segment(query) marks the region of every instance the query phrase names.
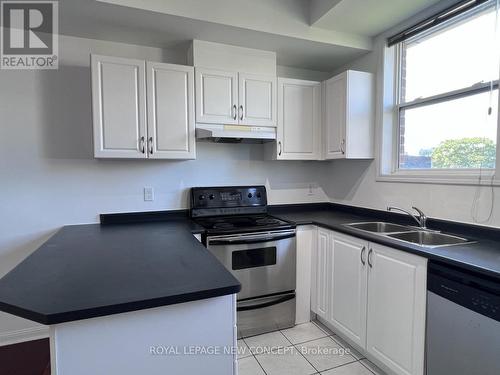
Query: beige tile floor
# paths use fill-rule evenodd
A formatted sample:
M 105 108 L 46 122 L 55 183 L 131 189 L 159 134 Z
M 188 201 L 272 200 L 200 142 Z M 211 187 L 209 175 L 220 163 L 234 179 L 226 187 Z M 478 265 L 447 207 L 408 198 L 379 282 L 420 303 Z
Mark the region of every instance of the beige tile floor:
M 298 325 L 292 328 L 259 335 L 238 340 L 239 352 L 238 364 L 239 368 L 239 375 L 310 375 L 314 374 L 329 375 L 386 375 L 382 371 L 356 351 L 350 347 L 347 343 L 317 321 Z

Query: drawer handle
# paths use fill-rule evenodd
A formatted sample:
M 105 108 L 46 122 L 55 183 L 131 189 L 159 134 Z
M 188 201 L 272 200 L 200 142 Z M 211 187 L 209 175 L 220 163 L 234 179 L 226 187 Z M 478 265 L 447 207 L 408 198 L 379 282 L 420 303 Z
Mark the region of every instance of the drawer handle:
M 145 138 L 143 135 L 140 139 L 140 145 L 141 153 L 145 154 Z
M 295 298 L 295 293 L 291 294 L 289 294 L 281 297 L 277 297 L 276 299 L 266 302 L 258 304 L 246 306 L 243 306 L 237 307 L 237 311 L 246 311 L 264 308 L 273 306 L 293 299 Z
M 149 146 L 149 152 L 152 156 L 153 154 L 153 147 L 154 149 L 153 145 L 154 147 L 153 142 L 153 137 L 150 137 L 148 142 Z
M 366 250 L 366 247 L 363 247 L 360 254 L 361 262 L 363 265 L 363 267 L 366 263 L 366 259 L 365 261 L 364 255 Z

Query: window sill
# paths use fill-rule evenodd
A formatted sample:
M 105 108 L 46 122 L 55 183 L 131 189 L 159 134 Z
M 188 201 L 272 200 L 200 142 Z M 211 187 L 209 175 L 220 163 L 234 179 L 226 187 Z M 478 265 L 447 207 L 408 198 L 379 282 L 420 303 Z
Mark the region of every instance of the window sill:
M 482 173 L 481 180 L 479 180 L 480 176 L 478 172 L 451 172 L 435 174 L 416 171 L 403 172 L 399 171 L 391 174 L 378 174 L 375 181 L 382 182 L 417 183 L 423 184 L 456 185 L 490 186 L 500 186 L 500 179 L 491 171 L 486 171 Z

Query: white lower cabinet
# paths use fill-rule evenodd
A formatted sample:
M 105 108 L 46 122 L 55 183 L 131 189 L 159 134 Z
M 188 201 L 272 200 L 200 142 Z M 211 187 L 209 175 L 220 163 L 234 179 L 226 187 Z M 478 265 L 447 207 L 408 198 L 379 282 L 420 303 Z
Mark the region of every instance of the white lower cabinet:
M 329 320 L 334 327 L 358 345 L 363 347 L 366 339 L 366 311 L 367 289 L 367 270 L 366 257 L 368 242 L 336 233 L 332 233 L 331 238 L 332 255 L 331 260 L 331 311 Z
M 398 374 L 423 374 L 424 370 L 425 315 L 426 307 L 426 259 L 418 256 L 376 244 L 370 244 L 369 259 L 371 266 L 368 273 L 367 343 L 366 348 L 370 354 Z
M 330 236 L 330 232 L 321 228 L 318 228 L 317 244 L 316 249 L 316 265 L 315 269 L 316 283 L 315 299 L 314 312 L 323 319 L 328 319 L 329 315 L 330 298 L 329 297 L 330 291 L 329 284 L 331 272 L 331 257 Z
M 424 370 L 425 316 L 426 304 L 426 279 L 427 259 L 415 255 L 321 228 L 318 228 L 316 245 L 312 250 L 313 257 L 312 266 L 313 282 L 311 294 L 311 310 L 339 334 L 363 351 L 365 355 L 389 373 L 409 375 L 422 375 Z

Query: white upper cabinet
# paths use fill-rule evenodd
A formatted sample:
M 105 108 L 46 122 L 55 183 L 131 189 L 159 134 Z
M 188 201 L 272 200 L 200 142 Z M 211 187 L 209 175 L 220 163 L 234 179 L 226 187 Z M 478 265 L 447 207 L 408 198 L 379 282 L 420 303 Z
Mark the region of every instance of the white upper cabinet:
M 323 147 L 324 159 L 368 159 L 374 157 L 374 122 L 373 99 L 373 75 L 370 73 L 348 70 L 328 80 L 323 83 L 324 101 L 323 129 L 324 137 Z
M 268 155 L 271 159 L 292 160 L 365 159 L 374 158 L 374 152 L 373 76 L 369 73 L 354 71 L 347 71 L 322 83 L 316 82 L 282 78 L 278 78 L 278 123 L 276 144 L 267 147 Z
M 420 375 L 424 373 L 425 322 L 426 300 L 426 271 L 427 259 L 377 244 L 371 244 L 367 260 L 370 264 L 368 275 L 367 345 L 367 351 L 378 360 L 397 374 Z
M 92 81 L 93 125 L 94 141 L 94 156 L 101 158 L 148 158 L 145 148 L 146 136 L 146 106 L 145 83 L 145 62 L 141 60 L 127 59 L 122 58 L 91 55 Z
M 324 130 L 325 136 L 324 141 L 325 159 L 344 158 L 345 142 L 346 97 L 345 93 L 346 81 L 347 76 L 343 74 L 324 82 Z
M 168 64 L 152 63 L 140 60 L 91 55 L 94 135 L 94 157 L 99 158 L 146 158 L 169 159 L 190 159 L 195 158 L 194 104 L 194 71 L 192 67 Z
M 161 159 L 195 159 L 194 88 L 194 72 L 192 67 L 168 64 L 147 62 L 147 91 L 148 113 L 148 150 L 150 158 Z
M 276 77 L 243 73 L 239 73 L 239 105 L 238 110 L 239 124 L 244 125 L 267 126 L 275 126 L 276 122 Z
M 366 261 L 368 242 L 352 237 L 343 235 L 336 233 L 332 233 L 332 243 L 333 253 L 332 262 L 332 275 L 331 296 L 332 298 L 330 320 L 331 324 L 351 340 L 361 347 L 364 347 L 366 338 L 366 311 L 367 287 L 367 266 Z
M 218 70 L 202 68 L 196 68 L 196 123 L 231 124 L 272 127 L 276 126 L 276 77 L 272 76 Z
M 321 155 L 320 139 L 321 127 L 321 86 L 320 82 L 281 78 L 278 78 L 278 117 L 277 140 L 275 146 L 274 143 L 271 157 L 282 160 L 318 160 Z
M 238 115 L 238 73 L 234 72 L 200 68 L 196 68 L 196 122 L 201 123 L 232 124 L 237 124 L 239 120 Z
M 256 127 L 276 127 L 276 53 L 274 52 L 222 44 L 197 40 L 193 40 L 187 54 L 189 64 L 195 66 L 196 84 L 196 124 L 237 125 Z M 273 128 L 267 131 L 274 132 Z

